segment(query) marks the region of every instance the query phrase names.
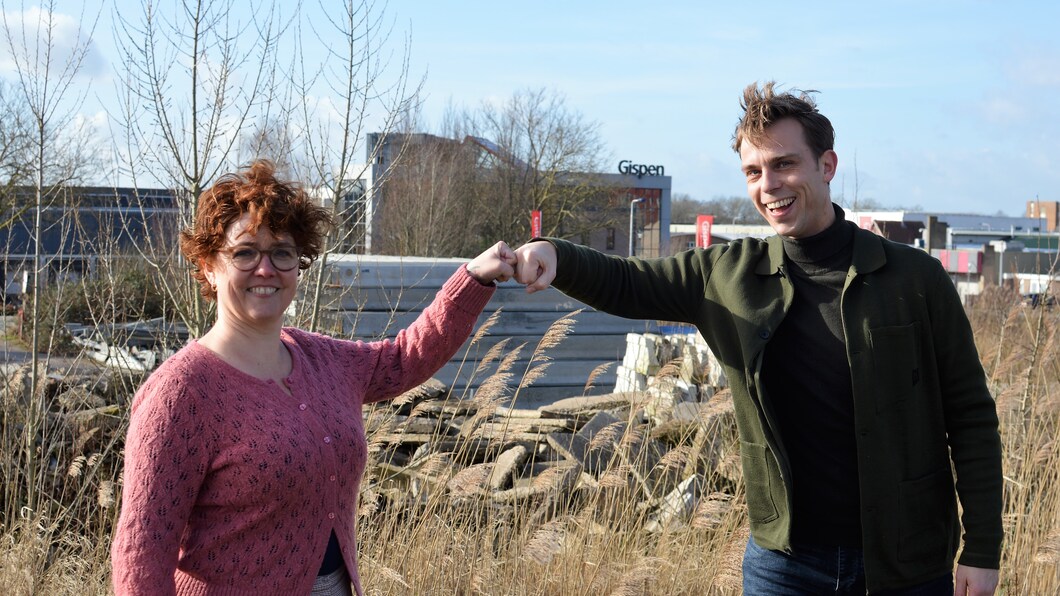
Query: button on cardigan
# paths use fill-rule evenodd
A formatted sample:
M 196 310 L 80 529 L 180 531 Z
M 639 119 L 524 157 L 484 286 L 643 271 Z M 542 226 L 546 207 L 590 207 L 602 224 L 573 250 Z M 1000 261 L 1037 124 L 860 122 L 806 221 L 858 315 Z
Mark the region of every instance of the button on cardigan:
M 122 510 L 112 546 L 113 583 L 117 594 L 293 595 L 310 593 L 332 529 L 336 532 L 356 593 L 362 594 L 356 563 L 356 524 L 358 493 L 367 458 L 361 405 L 394 397 L 426 380 L 460 348 L 495 288 L 478 283 L 462 265 L 418 319 L 394 339 L 370 343 L 340 340 L 291 328 L 282 330 L 281 339 L 292 356 L 292 372 L 286 380 L 291 396 L 276 384 L 240 372 L 194 340 L 161 365 L 142 386 L 134 398 L 126 444 Z

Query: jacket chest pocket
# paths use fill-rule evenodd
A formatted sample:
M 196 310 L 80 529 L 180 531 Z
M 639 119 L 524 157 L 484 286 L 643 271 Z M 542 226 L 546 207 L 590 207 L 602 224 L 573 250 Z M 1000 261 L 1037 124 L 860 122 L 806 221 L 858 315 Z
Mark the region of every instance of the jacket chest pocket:
M 869 330 L 874 370 L 872 381 L 878 413 L 896 406 L 911 398 L 921 380 L 920 330 L 918 321 L 905 325 L 880 327 Z

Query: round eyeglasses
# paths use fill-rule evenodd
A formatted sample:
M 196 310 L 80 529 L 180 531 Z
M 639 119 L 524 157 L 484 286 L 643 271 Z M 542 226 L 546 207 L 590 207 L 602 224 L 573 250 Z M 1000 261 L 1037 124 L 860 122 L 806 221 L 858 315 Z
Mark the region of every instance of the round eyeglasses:
M 253 271 L 259 264 L 263 255 L 267 254 L 273 267 L 277 270 L 284 272 L 292 270 L 300 264 L 301 258 L 301 252 L 298 247 L 287 245 L 281 245 L 266 249 L 261 249 L 251 246 L 241 246 L 219 250 L 219 252 L 226 254 L 231 262 L 239 271 Z

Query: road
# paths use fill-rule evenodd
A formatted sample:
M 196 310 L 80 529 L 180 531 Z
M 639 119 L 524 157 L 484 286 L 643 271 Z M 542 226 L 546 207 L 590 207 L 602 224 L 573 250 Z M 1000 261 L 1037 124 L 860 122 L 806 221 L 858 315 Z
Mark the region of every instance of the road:
M 28 346 L 17 338 L 15 316 L 0 316 L 0 372 L 6 375 L 12 370 L 31 361 L 31 352 Z M 48 360 L 49 370 L 68 370 L 76 363 L 84 364 L 86 360 L 66 357 L 53 357 Z M 40 353 L 38 362 L 42 365 L 49 356 L 44 353 Z

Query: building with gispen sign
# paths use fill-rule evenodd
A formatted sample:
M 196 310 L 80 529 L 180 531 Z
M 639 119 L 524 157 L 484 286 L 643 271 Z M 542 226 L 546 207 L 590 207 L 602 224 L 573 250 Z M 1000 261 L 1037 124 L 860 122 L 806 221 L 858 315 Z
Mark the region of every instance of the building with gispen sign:
M 670 241 L 669 237 L 671 177 L 666 174 L 665 165 L 645 163 L 635 159 L 623 159 L 615 163 L 613 172 L 549 172 L 557 185 L 592 187 L 607 195 L 608 224 L 579 234 L 571 239 L 609 254 L 653 257 L 669 254 Z M 388 181 L 401 169 L 401 155 L 411 146 L 459 147 L 479 153 L 484 158 L 474 161 L 475 167 L 482 167 L 483 163 L 498 163 L 525 170 L 532 168 L 489 139 L 471 136 L 460 139 L 451 139 L 423 133 L 399 134 L 370 133 L 366 137 L 366 163 L 349 168 L 346 175 L 356 192 L 350 194 L 343 209 L 359 215 L 350 219 L 350 245 L 343 247 L 344 252 L 363 254 L 381 254 L 379 234 L 383 224 L 379 218 L 386 203 Z M 550 217 L 557 216 L 544 210 L 537 213 L 529 211 L 525 214 L 527 238 L 542 227 L 549 230 Z M 523 238 L 504 239 L 519 245 Z

